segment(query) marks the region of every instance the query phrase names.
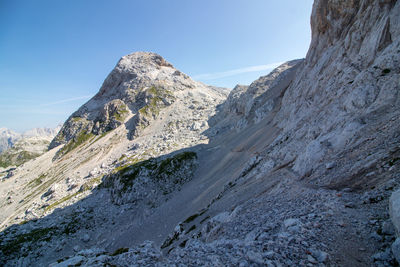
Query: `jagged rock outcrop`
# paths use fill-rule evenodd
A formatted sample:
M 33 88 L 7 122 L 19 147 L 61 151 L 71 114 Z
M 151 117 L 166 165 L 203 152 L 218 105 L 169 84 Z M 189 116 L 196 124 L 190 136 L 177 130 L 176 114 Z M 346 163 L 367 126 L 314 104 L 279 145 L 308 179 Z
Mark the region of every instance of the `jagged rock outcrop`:
M 145 202 L 149 209 L 154 208 L 167 201 L 170 193 L 179 190 L 183 184 L 187 182 L 192 178 L 196 168 L 196 153 L 192 152 L 183 152 L 175 155 L 158 160 L 156 159 L 150 159 L 121 166 L 117 168 L 117 172 L 104 177 L 102 186 L 110 189 L 112 201 L 118 205 L 129 203 L 139 204 L 141 202 Z

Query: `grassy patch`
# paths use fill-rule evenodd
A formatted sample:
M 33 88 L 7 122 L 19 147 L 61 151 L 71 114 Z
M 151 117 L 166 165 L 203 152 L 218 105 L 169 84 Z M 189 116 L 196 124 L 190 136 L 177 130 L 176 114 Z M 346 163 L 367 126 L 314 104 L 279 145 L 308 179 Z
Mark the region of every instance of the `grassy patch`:
M 195 214 L 194 214 L 188 217 L 183 223 L 187 224 L 188 223 L 192 222 L 194 220 L 199 216 L 201 215 L 197 213 Z
M 85 132 L 87 131 L 83 131 L 80 133 L 66 144 L 59 152 L 60 154 L 64 155 L 78 147 L 87 141 L 91 138 L 94 137 L 94 134 L 90 133 Z
M 118 249 L 114 251 L 114 252 L 109 255 L 111 256 L 115 256 L 125 253 L 129 251 L 129 248 L 118 248 Z
M 56 228 L 52 227 L 50 228 L 41 228 L 35 229 L 28 233 L 22 234 L 16 236 L 11 240 L 0 245 L 0 249 L 4 255 L 8 256 L 13 254 L 19 252 L 23 244 L 27 242 L 31 242 L 34 243 L 40 241 L 50 241 L 52 237 L 52 233 L 54 232 Z
M 8 150 L 3 152 L 0 156 L 0 167 L 7 168 L 5 167 L 14 166 L 19 166 L 28 161 L 37 157 L 41 155 L 41 153 L 36 153 L 25 151 L 20 151 L 12 148 Z
M 78 192 L 81 193 L 89 190 L 96 184 L 100 184 L 103 176 L 100 176 L 93 178 L 89 181 L 83 184 Z
M 185 240 L 178 245 L 183 248 L 184 247 L 185 247 L 188 240 Z
M 32 187 L 30 188 L 38 186 L 43 183 L 44 180 L 46 176 L 43 174 L 40 175 L 40 176 L 32 180 L 27 184 L 25 188 L 28 187 Z
M 148 104 L 140 109 L 139 108 L 139 113 L 143 116 L 148 117 L 152 117 L 154 118 L 158 116 L 160 111 L 165 105 L 164 100 L 169 99 L 171 100 L 175 99 L 175 98 L 173 94 L 170 90 L 159 88 L 158 88 L 154 86 L 146 90 L 146 94 L 150 95 L 150 99 Z
M 150 101 L 150 103 L 143 107 L 144 108 L 139 109 L 139 113 L 144 116 L 148 117 L 152 117 L 155 118 L 159 114 L 161 107 L 160 109 L 160 104 L 164 102 L 162 100 L 160 97 L 153 97 Z
M 76 232 L 78 228 L 78 226 L 83 226 L 79 224 L 81 223 L 80 222 L 78 218 L 76 213 L 75 213 L 73 214 L 72 215 L 72 220 L 66 224 L 67 225 L 63 228 L 62 233 L 68 235 Z
M 192 225 L 188 230 L 186 233 L 188 233 L 196 229 L 196 225 Z
M 51 210 L 52 209 L 66 201 L 67 201 L 72 198 L 78 195 L 81 192 L 77 192 L 75 193 L 64 197 L 59 200 L 56 201 L 50 205 L 45 208 L 45 211 Z
M 173 157 L 165 159 L 159 164 L 156 175 L 160 176 L 164 174 L 170 175 L 177 171 L 180 167 L 181 168 L 183 163 L 187 161 L 193 160 L 197 158 L 197 156 L 195 152 L 185 152 L 178 154 Z
M 114 118 L 119 121 L 121 122 L 125 122 L 124 121 L 129 112 L 128 109 L 129 108 L 125 105 L 121 105 L 118 109 L 114 115 L 113 113 Z
M 124 192 L 131 188 L 133 184 L 133 182 L 138 176 L 141 173 L 142 169 L 152 170 L 152 169 L 156 168 L 157 164 L 156 165 L 155 159 L 149 159 L 144 161 L 136 163 L 135 164 L 124 167 L 120 170 L 118 174 L 120 175 L 120 181 L 123 185 L 122 191 Z
M 168 247 L 173 244 L 173 243 L 179 239 L 179 233 L 175 232 L 172 236 L 167 238 L 163 243 L 161 246 L 161 249 L 164 249 Z
M 143 172 L 146 172 L 148 176 L 159 180 L 169 178 L 175 178 L 175 183 L 179 183 L 179 179 L 173 176 L 184 166 L 186 162 L 191 161 L 197 158 L 196 152 L 184 152 L 174 156 L 160 161 L 156 159 L 152 158 L 146 160 L 140 159 L 135 159 L 124 165 L 115 168 L 111 177 L 110 176 L 111 180 L 116 179 L 123 185 L 122 192 L 125 192 L 130 189 L 133 185 L 134 180 Z M 105 187 L 108 187 L 113 184 L 107 181 Z
M 197 218 L 198 217 L 204 214 L 208 209 L 206 208 L 207 209 L 202 209 L 201 211 L 190 216 L 182 223 L 187 224 L 191 222 Z
M 70 119 L 74 122 L 78 122 L 84 119 L 80 117 L 73 117 Z
M 94 143 L 106 136 L 107 134 L 111 132 L 112 131 L 107 131 L 105 132 L 104 132 L 96 138 L 93 142 Z

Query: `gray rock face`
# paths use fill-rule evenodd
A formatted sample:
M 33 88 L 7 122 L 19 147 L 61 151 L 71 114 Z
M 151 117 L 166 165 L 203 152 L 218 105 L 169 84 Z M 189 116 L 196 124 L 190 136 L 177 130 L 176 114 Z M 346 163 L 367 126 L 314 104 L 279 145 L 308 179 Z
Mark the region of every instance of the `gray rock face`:
M 282 108 L 278 113 L 275 120 L 290 136 L 283 153 L 297 154 L 294 170 L 304 175 L 326 158 L 328 151 L 343 151 L 350 143 L 361 142 L 372 137 L 363 133 L 368 126 L 388 121 L 397 113 L 399 104 L 398 89 L 400 52 L 398 53 L 399 41 L 399 3 L 395 1 L 339 1 L 317 0 L 314 4 L 311 22 L 312 28 L 312 41 L 303 67 L 287 90 L 282 100 Z
M 302 64 L 303 60 L 294 60 L 285 63 L 273 70 L 270 74 L 261 77 L 255 81 L 249 86 L 237 85 L 230 93 L 224 104 L 219 107 L 220 111 L 210 121 L 211 125 L 215 127 L 211 130 L 216 131 L 220 134 L 230 129 L 241 130 L 250 124 L 257 123 L 274 113 L 280 105 L 280 101 L 285 92 L 292 80 L 296 72 Z
M 389 211 L 391 218 L 391 219 L 396 230 L 397 236 L 399 236 L 400 234 L 400 190 L 398 190 L 392 194 L 390 198 L 389 205 Z

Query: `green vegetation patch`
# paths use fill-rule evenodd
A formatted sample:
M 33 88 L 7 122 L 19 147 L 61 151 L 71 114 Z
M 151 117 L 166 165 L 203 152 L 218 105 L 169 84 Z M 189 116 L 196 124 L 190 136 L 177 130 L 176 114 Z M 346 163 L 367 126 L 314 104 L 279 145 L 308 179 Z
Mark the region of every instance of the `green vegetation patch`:
M 120 248 L 116 249 L 112 254 L 111 252 L 110 256 L 115 256 L 125 253 L 129 251 L 129 248 Z
M 131 188 L 135 179 L 137 178 L 142 171 L 147 170 L 152 170 L 156 168 L 157 164 L 155 159 L 152 158 L 150 159 L 127 166 L 122 166 L 117 175 L 119 176 L 119 180 L 123 185 L 122 191 L 124 192 Z
M 79 190 L 78 192 L 81 193 L 92 189 L 92 187 L 96 184 L 100 184 L 102 180 L 102 177 L 104 176 L 100 176 L 93 178 L 89 181 L 83 184 Z
M 143 116 L 148 117 L 152 117 L 154 118 L 158 116 L 161 109 L 162 108 L 166 106 L 165 101 L 166 100 L 174 100 L 175 98 L 172 92 L 172 91 L 166 89 L 160 88 L 153 86 L 145 91 L 146 94 L 150 95 L 150 99 L 148 104 L 140 109 L 139 108 L 139 113 Z
M 394 158 L 392 159 L 388 162 L 389 166 L 392 166 L 396 164 L 396 162 L 400 160 L 400 158 Z
M 139 109 L 139 113 L 144 116 L 156 118 L 154 117 L 158 116 L 161 108 L 160 107 L 161 103 L 163 103 L 162 99 L 159 97 L 155 97 L 150 100 L 150 103 L 143 107 L 144 108 Z
M 160 163 L 157 169 L 156 176 L 159 177 L 165 174 L 170 175 L 174 173 L 179 170 L 182 166 L 184 162 L 193 160 L 197 159 L 197 156 L 195 152 L 184 152 L 171 157 L 164 160 Z
M 41 153 L 35 153 L 27 151 L 19 151 L 12 148 L 8 150 L 7 150 L 0 154 L 0 167 L 7 168 L 5 167 L 14 166 L 19 166 L 28 161 L 37 157 L 41 155 Z
M 11 240 L 7 242 L 4 242 L 0 244 L 0 249 L 4 255 L 9 256 L 20 251 L 21 248 L 24 243 L 30 242 L 34 243 L 40 241 L 50 241 L 52 237 L 52 233 L 54 233 L 56 229 L 55 227 L 51 227 L 49 228 L 41 228 L 35 229 L 28 233 L 22 234 L 16 236 Z
M 43 182 L 46 177 L 44 174 L 41 174 L 40 176 L 30 181 L 26 186 L 27 187 L 32 187 L 30 188 L 38 186 L 43 183 Z
M 125 165 L 118 167 L 114 170 L 114 174 L 110 177 L 112 182 L 113 179 L 117 179 L 123 184 L 122 192 L 125 192 L 131 188 L 135 179 L 143 172 L 147 172 L 149 176 L 159 180 L 171 177 L 175 174 L 183 167 L 186 162 L 191 161 L 197 159 L 197 154 L 194 152 L 184 152 L 162 160 L 159 160 L 152 158 L 146 160 L 136 159 L 134 163 L 130 162 Z M 103 187 L 109 187 L 113 184 L 106 180 L 106 185 Z M 180 181 L 176 180 L 176 184 Z
M 161 246 L 161 249 L 164 249 L 170 246 L 176 241 L 179 239 L 179 234 L 180 233 L 176 232 L 174 234 L 166 239 Z
M 187 224 L 191 222 L 197 218 L 198 217 L 204 214 L 208 209 L 209 208 L 206 208 L 199 211 L 199 212 L 192 215 L 187 218 L 187 219 L 182 223 Z
M 45 212 L 46 211 L 50 210 L 56 207 L 66 201 L 67 201 L 72 198 L 76 196 L 80 193 L 82 192 L 76 192 L 76 193 L 66 196 L 56 201 L 50 205 L 45 208 Z
M 90 139 L 94 137 L 94 134 L 90 133 L 87 133 L 87 131 L 82 131 L 75 137 L 66 144 L 59 152 L 62 155 L 64 155 L 75 149 Z
M 113 115 L 116 120 L 121 122 L 125 122 L 124 121 L 126 118 L 129 112 L 128 107 L 125 105 L 120 105 L 117 110 Z

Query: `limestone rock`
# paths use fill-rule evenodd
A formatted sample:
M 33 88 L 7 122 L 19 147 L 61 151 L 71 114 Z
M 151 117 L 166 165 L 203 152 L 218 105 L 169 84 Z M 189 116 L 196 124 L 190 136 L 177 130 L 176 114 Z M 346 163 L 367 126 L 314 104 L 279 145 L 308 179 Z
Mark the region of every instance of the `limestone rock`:
M 396 190 L 391 196 L 389 202 L 389 211 L 391 218 L 391 219 L 396 230 L 397 236 L 399 236 L 400 232 L 400 190 Z

